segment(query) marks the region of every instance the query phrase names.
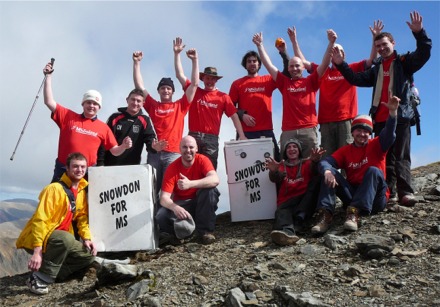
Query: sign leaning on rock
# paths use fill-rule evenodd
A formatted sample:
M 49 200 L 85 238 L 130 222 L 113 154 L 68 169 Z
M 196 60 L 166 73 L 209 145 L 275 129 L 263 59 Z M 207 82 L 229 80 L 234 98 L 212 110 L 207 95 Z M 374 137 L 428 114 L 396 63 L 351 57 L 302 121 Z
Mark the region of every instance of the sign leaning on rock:
M 255 220 L 273 219 L 276 209 L 276 185 L 269 180 L 268 171 L 265 166 L 265 159 L 269 156 L 273 156 L 273 144 L 271 138 L 261 138 L 238 141 L 225 142 L 224 150 L 228 183 L 230 203 L 231 218 L 232 222 Z
M 128 166 L 89 167 L 89 188 L 88 192 L 89 208 L 89 223 L 94 241 L 97 245 L 99 252 L 110 251 L 148 250 L 157 248 L 157 240 L 154 223 L 153 169 L 148 165 L 134 165 Z

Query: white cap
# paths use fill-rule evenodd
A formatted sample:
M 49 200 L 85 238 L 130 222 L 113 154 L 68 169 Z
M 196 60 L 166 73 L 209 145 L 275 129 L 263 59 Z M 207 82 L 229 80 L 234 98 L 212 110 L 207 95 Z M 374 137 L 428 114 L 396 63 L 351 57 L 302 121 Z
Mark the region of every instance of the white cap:
M 99 104 L 101 109 L 102 107 L 102 97 L 100 93 L 98 91 L 94 90 L 89 90 L 83 95 L 82 104 L 86 101 L 93 101 Z

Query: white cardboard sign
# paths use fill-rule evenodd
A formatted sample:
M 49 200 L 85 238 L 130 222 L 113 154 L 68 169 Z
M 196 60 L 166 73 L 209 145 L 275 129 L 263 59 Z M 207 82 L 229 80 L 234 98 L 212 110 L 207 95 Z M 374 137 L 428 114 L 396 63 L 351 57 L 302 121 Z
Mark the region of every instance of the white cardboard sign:
M 262 138 L 237 141 L 225 142 L 224 148 L 226 164 L 228 183 L 230 202 L 231 218 L 232 222 L 254 220 L 273 219 L 277 207 L 276 204 L 277 197 L 275 184 L 269 180 L 269 172 L 265 167 L 265 159 L 268 155 L 273 156 L 273 144 L 271 138 Z
M 98 251 L 122 251 L 147 250 L 157 248 L 157 238 L 154 225 L 153 178 L 152 166 L 146 165 L 119 166 L 97 167 L 90 167 L 88 176 L 89 184 L 88 192 L 89 212 L 89 222 L 93 240 L 97 245 Z

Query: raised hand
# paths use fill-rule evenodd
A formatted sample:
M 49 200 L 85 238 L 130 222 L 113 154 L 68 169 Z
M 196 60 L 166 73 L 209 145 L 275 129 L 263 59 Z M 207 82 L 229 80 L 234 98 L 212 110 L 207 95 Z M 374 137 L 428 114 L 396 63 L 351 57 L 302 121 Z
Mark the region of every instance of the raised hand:
M 133 61 L 138 62 L 140 62 L 142 60 L 143 56 L 143 52 L 141 51 L 135 51 L 134 53 L 133 51 L 132 59 L 133 57 Z
M 421 31 L 423 27 L 422 23 L 423 19 L 421 15 L 416 11 L 414 11 L 410 13 L 411 22 L 406 22 L 412 32 L 417 33 Z
M 380 20 L 375 20 L 372 28 L 371 25 L 369 28 L 374 38 L 381 33 L 384 27 L 383 22 Z
M 173 49 L 174 53 L 180 53 L 185 47 L 186 46 L 183 42 L 182 38 L 178 37 L 177 36 L 175 40 L 173 40 Z

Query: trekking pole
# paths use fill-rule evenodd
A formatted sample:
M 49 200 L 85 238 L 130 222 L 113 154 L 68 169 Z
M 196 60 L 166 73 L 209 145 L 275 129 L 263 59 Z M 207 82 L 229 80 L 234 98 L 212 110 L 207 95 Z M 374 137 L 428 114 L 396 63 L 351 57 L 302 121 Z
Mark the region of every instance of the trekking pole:
M 10 159 L 12 162 L 15 154 L 20 142 L 30 118 L 38 99 L 42 88 L 46 80 L 47 76 L 47 74 L 45 74 L 44 78 L 41 84 L 36 96 L 33 104 L 26 120 L 14 150 Z M 53 67 L 55 59 L 53 58 L 51 58 L 51 63 L 52 67 Z

